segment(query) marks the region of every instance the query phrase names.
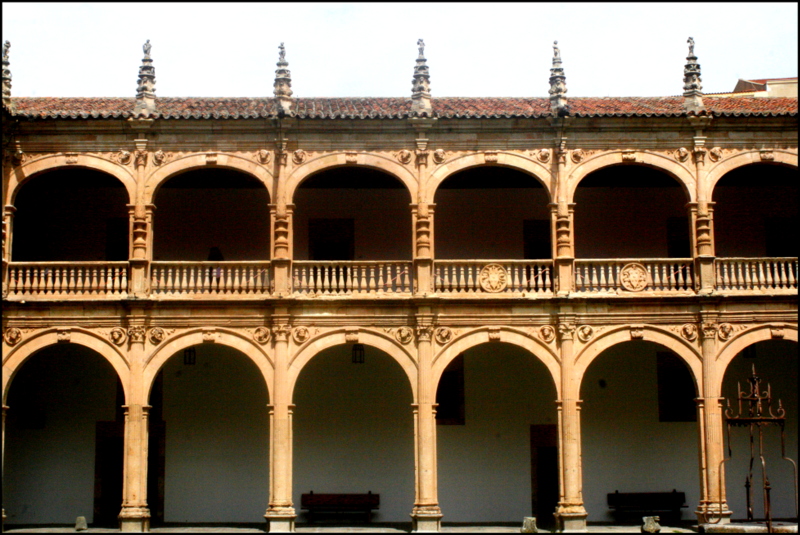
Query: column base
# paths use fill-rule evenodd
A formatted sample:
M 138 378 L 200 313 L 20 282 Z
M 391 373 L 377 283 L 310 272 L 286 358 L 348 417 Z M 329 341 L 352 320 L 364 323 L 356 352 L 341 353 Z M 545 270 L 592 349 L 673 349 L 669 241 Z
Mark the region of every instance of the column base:
M 719 503 L 701 503 L 695 513 L 699 524 L 711 524 L 720 525 L 729 524 L 731 520 L 732 512 L 728 507 L 726 502 L 723 502 L 721 508 Z
M 270 507 L 264 516 L 268 524 L 268 532 L 273 533 L 291 533 L 295 532 L 295 521 L 297 516 L 294 507 Z
M 118 516 L 119 526 L 121 532 L 150 532 L 150 515 L 149 508 L 145 507 L 124 507 Z
M 556 522 L 556 528 L 558 532 L 587 532 L 587 525 L 586 520 L 588 515 L 585 511 L 581 512 L 560 512 L 556 511 L 554 515 Z M 584 509 L 581 505 L 579 509 Z
M 432 506 L 415 506 L 411 514 L 412 522 L 412 533 L 439 532 L 441 529 L 441 520 L 443 516 L 438 505 Z

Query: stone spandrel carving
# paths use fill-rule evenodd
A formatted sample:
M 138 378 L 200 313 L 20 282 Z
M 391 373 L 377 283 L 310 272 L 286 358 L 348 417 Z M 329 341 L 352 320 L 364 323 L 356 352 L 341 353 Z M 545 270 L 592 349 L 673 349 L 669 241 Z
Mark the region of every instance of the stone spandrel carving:
M 262 149 L 257 152 L 257 158 L 260 163 L 264 164 L 268 164 L 271 160 L 271 155 L 270 151 L 263 149 Z
M 163 341 L 166 335 L 165 331 L 159 327 L 155 327 L 150 329 L 149 334 L 149 339 L 152 344 L 157 345 Z
M 253 332 L 253 337 L 256 342 L 261 345 L 265 344 L 270 340 L 271 336 L 270 330 L 268 328 L 261 326 L 263 327 L 257 327 Z
M 294 340 L 297 344 L 301 344 L 308 340 L 311 336 L 310 332 L 308 328 L 304 326 L 297 326 L 293 331 L 292 336 Z
M 482 289 L 487 292 L 492 293 L 496 293 L 506 290 L 508 283 L 508 274 L 505 268 L 498 264 L 488 264 L 482 268 L 479 274 L 479 282 Z
M 734 331 L 734 326 L 729 323 L 721 323 L 718 327 L 718 336 L 721 341 L 726 341 L 730 338 Z
M 533 152 L 533 153 L 541 163 L 548 163 L 551 158 L 551 149 L 541 149 Z
M 698 334 L 698 330 L 696 325 L 692 323 L 688 323 L 683 325 L 680 329 L 680 333 L 682 337 L 689 341 L 693 341 L 697 339 Z
M 118 327 L 112 329 L 109 333 L 109 338 L 114 345 L 120 346 L 125 343 L 127 339 L 127 335 L 124 329 Z
M 22 331 L 18 328 L 12 327 L 8 328 L 4 331 L 3 338 L 7 345 L 14 346 L 22 340 Z
M 409 343 L 413 340 L 413 330 L 409 327 L 404 326 L 397 329 L 394 335 L 396 340 L 402 344 L 405 345 Z
M 399 162 L 403 164 L 407 164 L 411 162 L 412 154 L 410 150 L 404 149 L 396 153 L 396 157 Z
M 636 263 L 629 263 L 624 266 L 620 273 L 620 283 L 624 289 L 633 292 L 643 291 L 649 283 L 649 276 L 647 270 L 642 264 Z
M 299 149 L 294 151 L 292 155 L 292 159 L 295 164 L 301 164 L 306 161 L 307 157 L 307 153 L 303 150 Z
M 443 163 L 446 160 L 447 154 L 443 149 L 436 149 L 433 153 L 433 159 L 434 163 L 439 164 Z
M 544 342 L 548 343 L 552 342 L 555 338 L 556 334 L 555 328 L 549 324 L 544 326 L 540 327 L 538 332 L 539 336 Z
M 435 336 L 436 340 L 440 345 L 444 345 L 450 342 L 452 338 L 453 334 L 449 328 L 445 327 L 439 327 L 435 329 Z
M 691 154 L 689 150 L 684 147 L 680 147 L 682 148 L 677 149 L 674 154 L 676 159 L 680 162 L 686 162 L 689 158 L 690 154 Z
M 587 325 L 581 325 L 577 330 L 577 335 L 579 340 L 584 343 L 588 342 L 592 338 L 594 334 L 594 330 L 591 326 Z

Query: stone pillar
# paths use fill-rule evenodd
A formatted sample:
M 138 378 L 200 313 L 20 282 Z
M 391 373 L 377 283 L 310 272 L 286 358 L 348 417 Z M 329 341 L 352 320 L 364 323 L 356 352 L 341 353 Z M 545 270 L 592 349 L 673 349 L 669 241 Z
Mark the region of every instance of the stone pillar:
M 5 434 L 5 430 L 6 414 L 9 407 L 5 405 L 2 405 L 2 456 L 0 459 L 0 469 L 4 470 L 4 456 Z M 0 528 L 1 529 L 3 528 L 6 517 L 4 506 L 2 508 L 2 514 Z
M 426 312 L 417 317 L 417 344 L 419 364 L 418 373 L 418 403 L 413 405 L 415 426 L 415 457 L 416 491 L 414 508 L 411 514 L 413 527 L 413 532 L 440 532 L 442 514 L 438 502 L 437 460 L 436 443 L 435 397 L 436 385 L 432 383 L 431 377 L 432 351 L 431 338 L 433 330 L 432 317 Z
M 287 296 L 291 294 L 293 287 L 291 276 L 291 270 L 293 254 L 293 216 L 294 204 L 286 204 L 282 205 L 272 204 L 270 208 L 271 220 L 271 239 L 273 254 L 272 258 L 274 295 Z
M 574 217 L 574 203 L 559 202 L 549 204 L 551 216 L 551 239 L 555 272 L 553 276 L 555 295 L 566 295 L 574 290 L 574 245 L 572 232 Z
M 123 473 L 123 499 L 122 508 L 118 518 L 121 532 L 149 532 L 150 522 L 150 513 L 147 503 L 148 423 L 147 388 L 142 384 L 144 359 L 145 327 L 136 325 L 130 328 L 128 332 L 129 342 L 130 380 L 127 404 L 125 410 Z
M 715 288 L 715 252 L 713 236 L 713 202 L 700 202 L 698 203 L 689 203 L 690 219 L 693 231 L 692 242 L 695 264 L 696 286 L 699 293 L 710 294 Z
M 2 296 L 6 297 L 8 293 L 8 266 L 11 260 L 13 219 L 16 208 L 12 205 L 5 205 L 3 210 L 2 233 Z
M 717 377 L 718 372 L 716 364 L 716 346 L 717 324 L 711 321 L 705 321 L 700 330 L 703 361 L 703 390 L 702 397 L 698 402 L 698 415 L 700 450 L 704 457 L 700 462 L 701 476 L 701 500 L 695 513 L 700 523 L 712 521 L 727 525 L 732 514 L 727 505 L 725 490 L 724 469 L 721 463 L 724 459 L 723 420 L 721 400 Z
M 292 415 L 294 406 L 290 402 L 288 379 L 289 352 L 288 343 L 290 329 L 288 316 L 275 316 L 273 330 L 275 367 L 273 399 L 270 409 L 270 501 L 265 516 L 268 523 L 269 532 L 294 532 L 296 515 L 292 499 Z
M 435 204 L 429 203 L 411 204 L 412 213 L 414 244 L 414 281 L 415 293 L 424 294 L 434 293 L 435 289 L 433 267 L 433 224 Z
M 582 470 L 580 426 L 580 416 L 579 383 L 578 378 L 574 377 L 573 354 L 573 340 L 575 329 L 574 323 L 566 319 L 562 319 L 558 326 L 561 357 L 562 390 L 561 395 L 562 399 L 557 400 L 559 432 L 558 436 L 560 480 L 560 496 L 555 515 L 557 527 L 560 531 L 581 532 L 586 531 L 586 519 L 588 515 L 583 505 L 582 492 Z
M 138 298 L 146 298 L 150 291 L 150 263 L 152 259 L 152 217 L 155 206 L 151 205 L 128 205 L 130 222 L 130 249 L 129 260 L 131 268 L 129 283 L 129 295 Z

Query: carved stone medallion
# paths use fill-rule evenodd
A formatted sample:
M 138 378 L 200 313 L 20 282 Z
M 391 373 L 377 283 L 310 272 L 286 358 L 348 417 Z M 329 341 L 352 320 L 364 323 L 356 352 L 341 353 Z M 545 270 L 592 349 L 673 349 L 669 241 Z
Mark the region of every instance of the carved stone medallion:
M 410 163 L 412 157 L 412 153 L 408 150 L 404 149 L 396 153 L 396 157 L 401 163 L 406 164 Z
M 624 266 L 620 273 L 620 282 L 623 288 L 632 292 L 637 292 L 646 288 L 649 283 L 649 276 L 647 270 L 642 264 L 636 263 L 631 263 Z
M 299 326 L 294 329 L 292 336 L 296 343 L 301 344 L 308 340 L 310 337 L 310 332 L 308 328 L 304 326 Z
M 395 337 L 398 342 L 405 345 L 411 342 L 413 338 L 413 330 L 408 327 L 404 326 L 397 329 L 395 333 Z
M 261 326 L 256 328 L 253 332 L 253 337 L 256 342 L 262 345 L 267 343 L 269 341 L 271 334 L 269 329 L 265 327 Z
M 269 163 L 271 159 L 271 152 L 265 149 L 262 149 L 257 152 L 258 160 L 263 164 L 267 164 Z
M 293 152 L 293 156 L 292 156 L 294 164 L 301 164 L 306 161 L 307 156 L 306 152 L 302 149 L 298 149 Z
M 165 333 L 163 329 L 159 327 L 155 327 L 149 330 L 149 339 L 152 344 L 156 345 L 162 342 L 165 337 Z
M 541 149 L 537 151 L 536 150 L 535 154 L 537 158 L 540 162 L 545 163 L 549 162 L 549 161 L 551 157 L 551 153 L 550 149 Z
M 680 333 L 682 337 L 689 341 L 693 341 L 697 338 L 698 332 L 697 326 L 692 323 L 688 323 L 681 326 Z
M 719 147 L 715 147 L 709 150 L 709 157 L 711 161 L 716 162 L 717 162 L 722 158 L 723 154 L 723 150 Z
M 582 325 L 577 330 L 577 336 L 581 342 L 587 343 L 592 337 L 594 333 L 594 329 L 588 325 Z
M 22 334 L 21 330 L 15 327 L 5 329 L 3 336 L 5 341 L 7 345 L 11 346 L 15 345 L 20 342 L 22 338 Z
M 120 346 L 127 340 L 127 335 L 124 329 L 117 327 L 112 329 L 109 333 L 109 338 L 115 345 Z
M 444 345 L 448 343 L 452 338 L 452 332 L 449 328 L 445 327 L 439 327 L 435 329 L 435 336 L 436 340 L 439 344 Z
M 444 162 L 446 158 L 446 152 L 442 149 L 438 149 L 433 152 L 433 159 L 436 164 L 440 164 Z
M 730 338 L 733 333 L 734 329 L 733 325 L 729 323 L 721 323 L 718 327 L 718 336 L 721 341 L 726 341 Z
M 680 147 L 682 148 L 677 149 L 674 154 L 676 159 L 681 162 L 685 162 L 689 159 L 690 154 L 689 150 L 684 147 Z
M 495 293 L 503 291 L 507 288 L 508 274 L 504 267 L 498 264 L 489 264 L 484 266 L 479 275 L 479 280 L 481 288 L 486 292 Z
M 549 343 L 555 339 L 556 333 L 554 326 L 546 325 L 539 328 L 539 336 L 544 342 Z
M 132 156 L 130 152 L 126 150 L 121 150 L 116 153 L 114 157 L 120 164 L 125 165 L 129 164 L 132 160 Z

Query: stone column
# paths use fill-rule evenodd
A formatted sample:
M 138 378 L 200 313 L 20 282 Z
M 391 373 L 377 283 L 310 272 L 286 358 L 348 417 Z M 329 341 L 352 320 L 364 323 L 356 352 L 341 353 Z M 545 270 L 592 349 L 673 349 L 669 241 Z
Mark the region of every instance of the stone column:
M 415 293 L 424 294 L 433 293 L 435 289 L 433 267 L 433 220 L 435 204 L 429 203 L 411 204 L 412 213 L 414 244 L 414 281 Z
M 289 355 L 288 342 L 290 331 L 288 315 L 274 316 L 273 334 L 275 355 L 275 367 L 273 397 L 270 407 L 270 501 L 265 516 L 268 523 L 269 532 L 294 532 L 296 515 L 292 499 L 292 418 L 293 408 L 291 404 L 288 381 L 288 371 Z
M 562 399 L 557 400 L 559 432 L 558 436 L 560 480 L 560 496 L 555 514 L 558 530 L 570 532 L 586 531 L 586 519 L 588 515 L 583 505 L 582 492 L 582 482 L 580 420 L 579 380 L 574 376 L 573 355 L 573 341 L 575 326 L 573 322 L 565 319 L 558 324 L 561 358 L 562 390 L 561 395 Z
M 5 205 L 3 210 L 2 233 L 2 296 L 6 297 L 8 293 L 8 266 L 11 260 L 13 219 L 16 208 L 12 205 Z
M 692 224 L 693 253 L 694 257 L 696 286 L 698 293 L 707 294 L 713 292 L 715 285 L 715 255 L 713 239 L 713 205 L 707 197 L 707 173 L 705 167 L 705 159 L 707 152 L 705 148 L 706 137 L 702 135 L 702 128 L 708 125 L 708 118 L 694 118 L 690 121 L 696 129 L 696 134 L 693 138 L 694 146 L 692 153 L 695 169 L 695 178 L 697 186 L 697 204 L 690 203 L 690 217 Z
M 291 270 L 293 254 L 293 216 L 294 204 L 270 204 L 271 222 L 271 240 L 273 253 L 272 258 L 274 295 L 287 296 L 291 294 L 293 287 L 291 276 Z
M 5 427 L 6 417 L 7 411 L 9 407 L 5 405 L 2 405 L 2 457 L 0 460 L 0 469 L 4 470 L 4 456 L 5 434 Z M 3 528 L 6 517 L 4 506 L 2 508 L 2 514 L 0 528 L 1 529 Z
M 147 403 L 147 390 L 143 382 L 144 347 L 146 332 L 144 327 L 137 325 L 128 330 L 129 344 L 130 380 L 127 404 L 125 410 L 123 473 L 123 499 L 122 508 L 118 518 L 121 532 L 149 532 L 150 522 L 150 513 L 147 503 L 148 425 L 148 412 L 150 407 Z
M 716 346 L 717 324 L 711 321 L 704 321 L 700 330 L 703 361 L 703 387 L 702 397 L 698 402 L 698 419 L 702 458 L 700 463 L 701 477 L 701 496 L 700 503 L 695 513 L 700 523 L 711 521 L 728 524 L 732 513 L 728 508 L 725 492 L 724 469 L 721 465 L 724 455 L 722 407 L 717 374 L 716 357 Z
M 549 204 L 551 216 L 551 239 L 555 273 L 553 274 L 554 288 L 556 295 L 566 295 L 574 290 L 574 245 L 572 232 L 574 217 L 574 203 L 559 202 Z
M 442 514 L 438 501 L 437 459 L 436 444 L 435 395 L 436 385 L 432 384 L 431 377 L 432 351 L 431 338 L 433 330 L 432 317 L 426 312 L 417 317 L 417 343 L 419 366 L 417 403 L 413 405 L 415 425 L 415 459 L 416 489 L 415 503 L 411 515 L 414 532 L 440 532 Z
M 146 298 L 150 291 L 150 264 L 152 260 L 152 217 L 155 206 L 151 204 L 147 205 L 139 204 L 137 205 L 128 205 L 130 222 L 130 263 L 131 269 L 129 295 L 138 298 Z

